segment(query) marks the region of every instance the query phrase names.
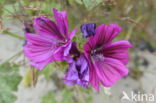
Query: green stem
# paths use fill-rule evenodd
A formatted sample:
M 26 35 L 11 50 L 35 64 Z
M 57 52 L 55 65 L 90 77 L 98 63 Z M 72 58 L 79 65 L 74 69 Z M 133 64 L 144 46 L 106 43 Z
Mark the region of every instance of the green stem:
M 25 37 L 21 36 L 18 35 L 8 31 L 9 30 L 4 30 L 3 33 L 11 36 L 17 38 L 21 40 L 25 40 Z

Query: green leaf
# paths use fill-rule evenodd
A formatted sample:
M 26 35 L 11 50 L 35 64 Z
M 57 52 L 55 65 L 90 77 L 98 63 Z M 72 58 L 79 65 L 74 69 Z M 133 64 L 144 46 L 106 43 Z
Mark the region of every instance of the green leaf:
M 100 3 L 103 1 L 101 0 L 83 0 L 83 2 L 85 6 L 88 10 L 91 10 L 92 9 Z
M 25 37 L 21 36 L 17 34 L 15 34 L 11 32 L 7 31 L 9 30 L 4 30 L 2 33 L 6 34 L 19 39 L 21 40 L 25 40 Z
M 90 10 L 95 6 L 92 0 L 83 0 L 83 2 L 86 8 Z
M 15 64 L 11 64 L 7 62 L 7 63 L 4 64 L 0 66 L 0 103 L 13 103 L 14 100 L 15 102 L 16 97 L 12 92 L 17 90 L 17 87 L 21 80 L 21 77 L 18 73 L 19 67 Z
M 9 4 L 4 4 L 2 7 L 3 11 L 1 16 L 2 16 L 3 21 L 6 21 L 11 20 L 9 19 L 14 17 L 12 16 L 16 16 L 17 18 L 18 13 L 17 13 L 20 9 L 18 5 L 18 3 L 11 3 Z
M 96 0 L 97 4 L 101 3 L 103 0 Z

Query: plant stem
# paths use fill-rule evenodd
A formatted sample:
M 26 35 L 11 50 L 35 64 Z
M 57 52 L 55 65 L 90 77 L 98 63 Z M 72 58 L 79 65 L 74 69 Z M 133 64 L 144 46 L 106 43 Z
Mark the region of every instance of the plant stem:
M 25 38 L 24 37 L 13 33 L 8 31 L 9 30 L 4 30 L 3 33 L 11 36 L 17 38 L 21 40 L 25 40 Z

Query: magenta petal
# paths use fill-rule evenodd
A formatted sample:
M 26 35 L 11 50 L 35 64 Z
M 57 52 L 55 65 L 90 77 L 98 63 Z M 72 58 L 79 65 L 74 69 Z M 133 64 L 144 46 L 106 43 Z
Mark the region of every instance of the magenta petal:
M 32 58 L 36 60 L 31 61 L 33 62 L 28 63 L 33 66 L 39 70 L 41 70 L 49 63 L 54 61 L 54 58 L 52 56 L 50 57 L 41 58 L 43 59 L 38 61 L 37 59 L 34 58 L 36 57 Z M 25 54 L 26 56 L 26 51 Z M 28 57 L 28 56 L 27 55 L 27 57 Z M 30 57 L 30 59 L 31 59 L 31 58 Z
M 35 31 L 36 33 L 49 38 L 52 39 L 58 40 L 62 40 L 63 38 L 63 37 L 60 32 L 56 24 L 54 23 L 56 22 L 54 22 L 49 19 L 45 17 L 38 17 L 34 19 L 34 25 Z
M 122 29 L 118 24 L 114 24 L 106 25 L 103 24 L 99 26 L 99 28 L 98 26 L 96 30 L 96 34 L 94 38 L 97 40 L 94 40 L 99 42 L 99 44 L 103 44 L 106 43 L 104 44 L 108 43 L 112 42 L 112 41 L 122 30 Z
M 68 37 L 68 22 L 67 15 L 66 11 L 58 11 L 58 10 L 54 8 L 53 10 L 54 16 L 56 20 L 57 26 L 59 29 L 62 35 L 65 35 L 63 36 Z
M 41 61 L 45 58 L 47 58 L 54 54 L 58 48 L 58 46 L 57 42 L 51 41 L 50 40 L 39 35 L 33 34 L 26 33 L 28 34 L 26 34 L 27 42 L 27 43 L 24 48 L 25 55 L 32 59 L 32 60 L 36 60 L 37 59 L 39 61 Z
M 118 60 L 110 58 L 105 58 L 101 56 L 96 56 L 95 58 L 94 56 L 93 62 L 95 70 L 99 79 L 103 85 L 107 87 L 111 87 L 114 84 L 120 79 L 128 74 L 128 70 L 126 66 L 121 62 Z
M 121 61 L 122 63 L 127 64 L 129 59 L 128 53 L 128 49 L 134 47 L 130 44 L 131 43 L 125 40 L 121 40 L 123 41 L 120 41 L 112 43 L 105 45 L 104 44 L 103 51 L 103 55 L 106 57 L 117 59 Z
M 72 42 L 68 42 L 70 43 L 67 43 L 65 47 L 63 48 L 65 48 L 64 51 L 64 56 L 68 56 L 72 45 Z
M 56 52 L 54 56 L 55 60 L 64 61 L 62 60 L 66 60 L 69 61 L 66 59 L 71 59 L 70 56 L 69 52 L 71 48 L 72 42 L 70 42 L 64 45 L 59 47 L 58 51 Z
M 108 43 L 111 43 L 112 41 L 121 31 L 122 30 L 121 27 L 116 24 L 105 25 L 103 24 L 99 26 L 96 28 L 96 34 L 94 36 L 90 37 L 89 41 L 87 42 L 87 46 L 88 44 L 90 48 L 94 48 L 96 46 L 101 46 Z
M 93 65 L 90 65 L 90 74 L 89 72 L 90 78 L 90 83 L 94 89 L 95 88 L 98 92 L 99 90 L 99 79 L 97 75 Z
M 76 29 L 72 30 L 69 34 L 68 38 L 70 39 L 68 40 L 72 40 L 72 39 L 76 33 Z
M 47 60 L 40 62 L 33 62 L 27 63 L 35 67 L 36 69 L 41 70 L 49 63 L 53 61 L 52 60 L 48 60 L 47 58 Z
M 25 35 L 27 40 L 27 42 L 35 44 L 39 46 L 39 45 L 44 46 L 48 46 L 52 43 L 56 43 L 56 42 L 42 36 L 30 33 L 26 33 Z M 26 44 L 27 44 L 27 43 L 26 42 Z
M 33 63 L 30 64 L 36 65 L 35 67 L 42 69 L 43 67 L 50 62 L 52 62 L 54 58 L 53 57 L 53 56 L 56 52 L 58 48 L 58 47 L 57 43 L 39 35 L 26 33 L 27 42 L 25 46 L 24 47 L 24 52 L 25 56 L 26 56 L 31 60 L 33 60 Z M 44 63 L 44 66 L 43 65 Z

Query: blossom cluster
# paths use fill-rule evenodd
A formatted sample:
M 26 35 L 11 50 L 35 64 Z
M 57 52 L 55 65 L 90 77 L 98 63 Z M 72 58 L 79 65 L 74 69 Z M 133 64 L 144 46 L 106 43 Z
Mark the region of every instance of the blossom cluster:
M 69 64 L 63 79 L 64 83 L 70 86 L 76 84 L 85 88 L 88 88 L 89 84 L 98 91 L 100 83 L 101 84 L 106 87 L 110 87 L 114 84 L 120 79 L 128 74 L 128 68 L 125 66 L 128 62 L 128 49 L 133 47 L 130 42 L 124 40 L 113 42 L 111 41 L 123 30 L 120 26 L 116 24 L 112 24 L 108 25 L 102 24 L 96 28 L 96 24 L 92 23 L 88 24 L 83 24 L 81 27 L 81 31 L 83 35 L 84 39 L 88 37 L 88 41 L 84 45 L 83 51 L 79 51 L 76 45 L 76 42 L 73 42 L 72 39 L 76 33 L 75 29 L 69 32 L 68 27 L 68 19 L 66 11 L 59 11 L 54 8 L 53 11 L 55 21 L 50 20 L 46 17 L 36 17 L 33 22 L 35 33 L 30 33 L 26 32 L 25 35 L 26 39 L 26 43 L 24 47 L 24 52 L 25 56 L 29 58 L 31 62 L 29 64 L 33 66 L 39 70 L 41 70 L 48 64 L 57 61 L 67 61 Z

